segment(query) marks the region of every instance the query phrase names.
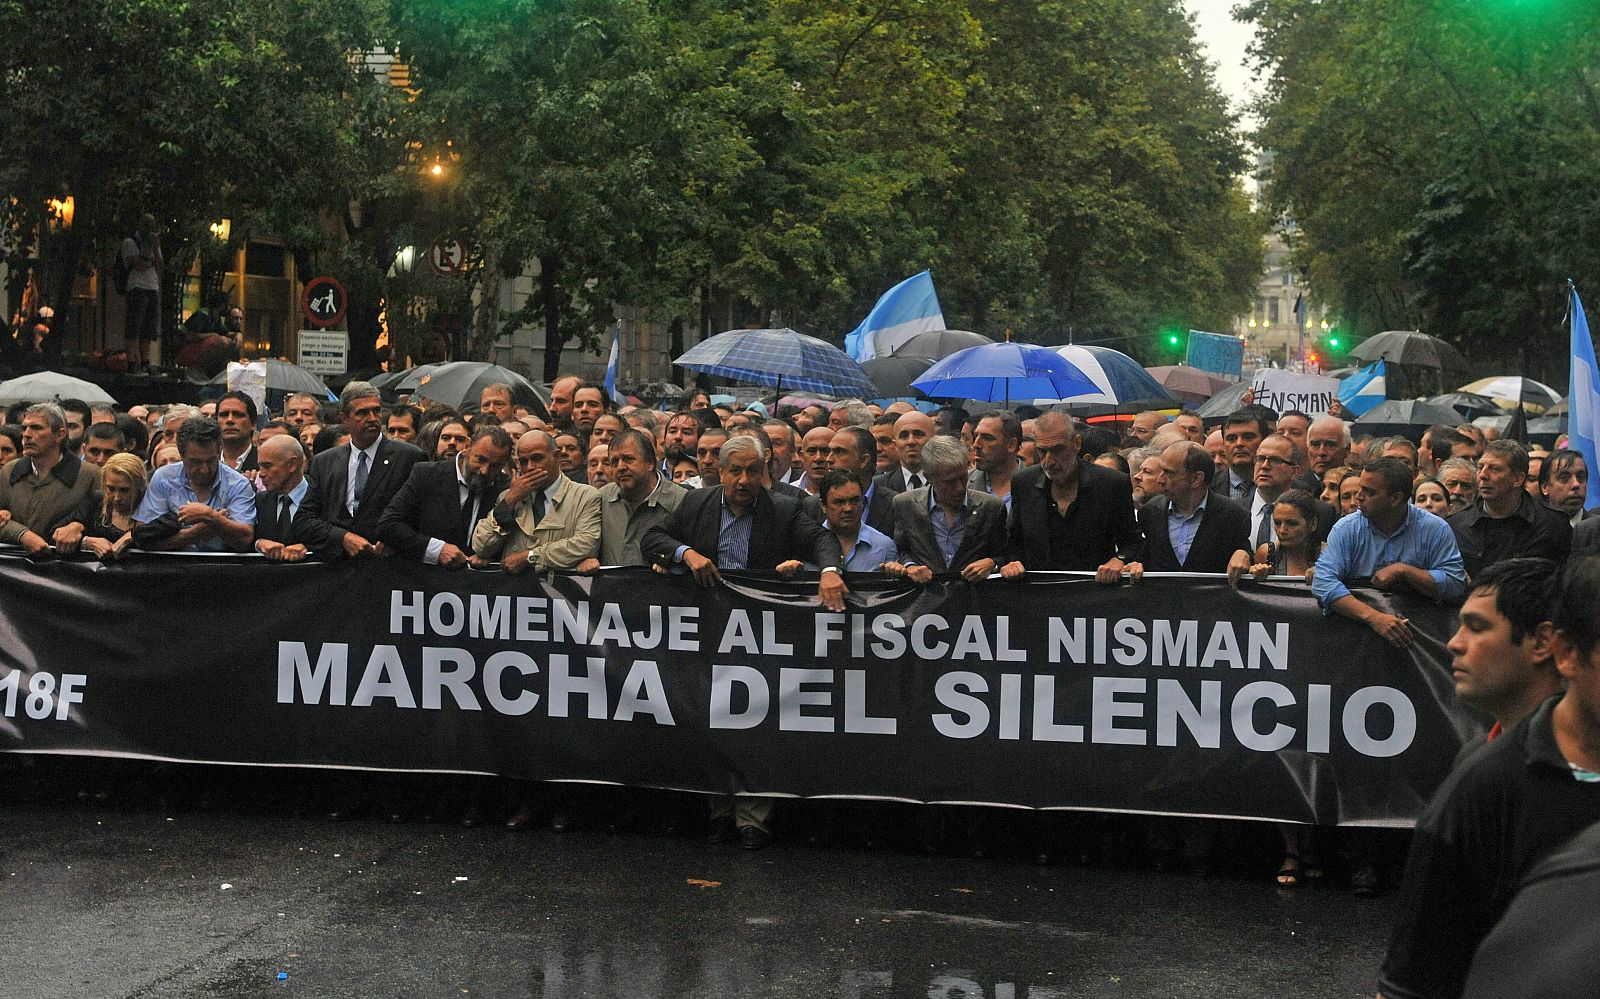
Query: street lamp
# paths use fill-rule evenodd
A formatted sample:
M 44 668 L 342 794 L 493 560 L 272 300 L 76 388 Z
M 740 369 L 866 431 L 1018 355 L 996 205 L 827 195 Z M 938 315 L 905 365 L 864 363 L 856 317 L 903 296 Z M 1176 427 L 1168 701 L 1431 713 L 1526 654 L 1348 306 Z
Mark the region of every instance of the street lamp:
M 224 218 L 220 220 L 212 223 L 207 227 L 214 237 L 221 243 L 227 243 L 231 235 L 231 220 Z

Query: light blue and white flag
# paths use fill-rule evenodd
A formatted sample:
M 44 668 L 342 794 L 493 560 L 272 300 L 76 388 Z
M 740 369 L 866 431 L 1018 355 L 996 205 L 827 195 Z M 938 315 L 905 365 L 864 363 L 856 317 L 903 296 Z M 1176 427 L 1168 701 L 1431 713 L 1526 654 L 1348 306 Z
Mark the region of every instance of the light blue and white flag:
M 1600 374 L 1586 317 L 1576 288 L 1569 279 L 1571 364 L 1568 399 L 1569 407 L 1568 447 L 1581 452 L 1590 471 L 1585 508 L 1600 506 L 1600 476 L 1592 471 L 1600 467 L 1597 458 L 1597 443 L 1600 439 Z
M 1339 401 L 1350 417 L 1360 417 L 1386 398 L 1386 364 L 1381 359 L 1362 368 L 1341 381 L 1339 391 Z
M 845 338 L 845 351 L 857 363 L 889 354 L 902 343 L 919 333 L 945 329 L 945 323 L 929 271 L 924 271 L 896 285 L 882 296 L 859 326 Z
M 626 400 L 617 387 L 620 360 L 620 325 L 615 325 L 613 329 L 613 341 L 604 378 L 604 387 L 609 398 L 616 404 L 620 406 L 626 404 Z

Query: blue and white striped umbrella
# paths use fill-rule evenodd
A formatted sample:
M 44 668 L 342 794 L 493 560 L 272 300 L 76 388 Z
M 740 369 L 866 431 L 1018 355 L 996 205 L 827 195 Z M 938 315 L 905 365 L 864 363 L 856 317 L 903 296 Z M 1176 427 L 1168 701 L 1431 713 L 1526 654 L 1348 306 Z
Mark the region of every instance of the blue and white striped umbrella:
M 1070 345 L 1054 348 L 1055 352 L 1068 360 L 1093 382 L 1098 392 L 1072 397 L 1069 401 L 1075 404 L 1094 404 L 1115 405 L 1138 401 L 1176 401 L 1134 358 L 1113 349 L 1097 346 Z M 1045 406 L 1060 402 L 1064 399 L 1035 399 L 1035 405 Z
M 672 362 L 678 366 L 734 381 L 844 396 L 875 398 L 878 392 L 856 362 L 838 348 L 819 339 L 785 328 L 728 331 L 714 336 L 691 348 Z

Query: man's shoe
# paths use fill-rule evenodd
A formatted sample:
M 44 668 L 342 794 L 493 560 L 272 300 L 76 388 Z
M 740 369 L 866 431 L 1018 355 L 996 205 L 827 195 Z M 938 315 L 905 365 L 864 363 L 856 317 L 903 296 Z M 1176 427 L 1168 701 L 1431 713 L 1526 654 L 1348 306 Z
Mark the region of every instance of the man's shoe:
M 726 844 L 733 841 L 737 836 L 733 820 L 729 818 L 711 819 L 707 835 L 707 843 L 714 845 Z
M 764 848 L 770 841 L 772 837 L 770 832 L 755 826 L 748 826 L 739 830 L 739 839 L 741 848 L 750 851 L 755 851 Z
M 529 808 L 525 806 L 520 808 L 505 822 L 504 827 L 508 832 L 525 832 L 531 823 L 531 813 Z
M 551 833 L 563 834 L 572 830 L 576 825 L 574 817 L 568 812 L 564 810 L 559 810 L 551 817 L 550 828 Z

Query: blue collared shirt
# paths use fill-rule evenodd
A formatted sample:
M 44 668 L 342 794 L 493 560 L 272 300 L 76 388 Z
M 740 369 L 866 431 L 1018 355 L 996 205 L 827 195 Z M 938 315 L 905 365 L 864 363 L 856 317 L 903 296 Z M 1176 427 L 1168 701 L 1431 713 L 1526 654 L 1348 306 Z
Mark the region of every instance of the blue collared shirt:
M 150 523 L 166 513 L 176 513 L 186 503 L 200 501 L 188 482 L 182 462 L 165 465 L 153 473 L 146 493 L 133 518 L 138 523 Z M 222 511 L 233 522 L 251 525 L 255 523 L 255 488 L 247 477 L 219 462 L 218 477 L 206 502 L 211 508 Z M 214 536 L 189 546 L 186 550 L 216 552 L 228 551 L 228 546 L 222 537 Z
M 898 548 L 888 536 L 866 524 L 861 523 L 856 543 L 841 564 L 841 570 L 851 572 L 876 572 L 883 563 L 899 561 Z M 803 564 L 806 570 L 816 571 L 818 567 L 815 563 L 807 562 Z M 828 523 L 824 521 L 824 529 L 831 529 Z
M 952 569 L 960 568 L 953 565 L 955 554 L 963 541 L 969 518 L 969 509 L 967 504 L 963 503 L 953 520 L 948 523 L 941 509 L 938 505 L 934 490 L 930 487 L 928 491 L 929 513 L 935 539 L 943 555 L 947 568 Z
M 1173 503 L 1169 500 L 1167 515 L 1169 540 L 1180 565 L 1186 562 L 1189 551 L 1198 532 L 1206 507 L 1207 501 L 1203 496 L 1200 503 L 1192 514 L 1186 517 L 1179 514 Z
M 735 516 L 729 508 L 724 497 L 722 505 L 718 537 L 718 567 L 724 569 L 748 569 L 748 556 L 753 517 L 753 511 L 746 511 L 743 515 Z
M 1337 521 L 1331 531 L 1326 548 L 1316 565 L 1311 588 L 1326 615 L 1333 603 L 1351 593 L 1345 581 L 1369 578 L 1380 569 L 1392 564 L 1401 563 L 1425 570 L 1436 581 L 1439 602 L 1458 602 L 1466 593 L 1467 579 L 1463 562 L 1453 531 L 1444 520 L 1418 507 L 1408 505 L 1405 522 L 1391 535 L 1385 536 L 1378 532 L 1363 512 L 1358 511 Z

